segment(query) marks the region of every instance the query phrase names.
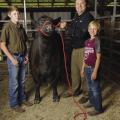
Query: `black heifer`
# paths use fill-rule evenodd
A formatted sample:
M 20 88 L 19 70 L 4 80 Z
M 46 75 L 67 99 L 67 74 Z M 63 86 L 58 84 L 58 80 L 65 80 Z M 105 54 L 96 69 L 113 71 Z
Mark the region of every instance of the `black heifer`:
M 32 45 L 31 43 L 30 54 L 30 65 L 31 71 L 33 78 L 33 79 L 35 83 L 35 90 L 36 88 L 35 95 L 35 103 L 39 103 L 41 99 L 40 92 L 40 86 L 42 81 L 44 81 L 49 80 L 53 89 L 53 102 L 59 102 L 59 98 L 57 90 L 57 86 L 58 80 L 60 76 L 60 68 L 61 64 L 60 55 L 61 57 L 60 48 L 60 37 L 58 33 L 56 32 L 52 23 L 53 23 L 53 21 L 50 17 L 46 16 L 42 16 L 38 19 L 37 24 L 37 31 L 35 35 L 35 40 L 34 38 Z

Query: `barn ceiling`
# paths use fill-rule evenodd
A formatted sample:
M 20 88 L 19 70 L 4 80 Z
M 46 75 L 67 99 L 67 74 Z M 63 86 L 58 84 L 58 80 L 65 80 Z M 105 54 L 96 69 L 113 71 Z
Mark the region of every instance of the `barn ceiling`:
M 75 0 L 25 0 L 26 2 L 26 6 L 29 7 L 36 8 L 40 8 L 43 7 L 41 8 L 48 7 L 74 7 L 74 4 Z M 0 7 L 7 7 L 9 5 L 16 5 L 20 7 L 23 7 L 24 0 L 0 0 Z
M 75 0 L 25 0 L 26 4 L 26 7 L 29 8 L 65 8 L 63 9 L 68 8 L 74 8 Z M 24 0 L 0 0 L 0 8 L 5 8 L 9 6 L 10 5 L 16 5 L 20 7 L 20 8 L 24 8 L 23 7 Z M 114 0 L 97 0 L 99 2 L 97 3 L 102 3 L 102 5 L 111 6 L 115 5 L 114 4 Z M 95 0 L 88 0 L 90 5 L 90 7 L 94 7 L 95 1 Z M 120 6 L 120 0 L 117 0 L 117 5 Z

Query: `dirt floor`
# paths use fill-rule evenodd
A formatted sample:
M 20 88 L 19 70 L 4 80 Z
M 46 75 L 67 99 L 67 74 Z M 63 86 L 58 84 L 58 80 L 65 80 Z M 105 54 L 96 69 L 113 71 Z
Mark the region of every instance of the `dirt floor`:
M 61 99 L 59 103 L 53 103 L 52 100 L 51 90 L 47 87 L 47 85 L 42 86 L 42 96 L 44 96 L 40 104 L 34 104 L 33 106 L 29 107 L 22 106 L 26 109 L 26 112 L 24 113 L 17 113 L 10 110 L 8 103 L 8 93 L 7 91 L 8 81 L 6 77 L 3 77 L 5 78 L 1 81 L 0 82 L 0 120 L 74 120 L 74 116 L 78 113 L 82 113 L 81 109 L 77 106 L 72 97 L 66 98 L 64 98 L 61 96 Z M 118 86 L 117 84 L 109 82 L 103 82 L 102 85 L 103 104 L 104 109 L 105 109 L 104 113 L 93 117 L 87 115 L 87 119 L 85 120 L 120 120 L 120 85 Z M 29 100 L 33 102 L 34 96 L 34 84 L 32 80 L 31 79 L 27 79 L 26 86 L 26 90 L 28 94 L 29 98 Z M 59 85 L 59 92 L 60 96 L 64 91 L 64 89 L 63 85 Z M 84 120 L 84 118 L 82 114 L 78 116 L 75 120 Z M 81 97 L 75 97 L 75 100 L 78 101 L 78 99 Z M 89 109 L 83 109 L 86 111 L 91 110 Z M 80 104 L 81 108 L 83 108 L 82 104 L 81 106 Z

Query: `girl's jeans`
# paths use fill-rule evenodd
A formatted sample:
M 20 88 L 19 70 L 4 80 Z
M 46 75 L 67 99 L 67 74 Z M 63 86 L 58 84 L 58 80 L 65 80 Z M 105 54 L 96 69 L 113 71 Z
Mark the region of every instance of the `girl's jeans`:
M 88 90 L 90 102 L 94 107 L 95 109 L 96 110 L 100 112 L 104 111 L 102 109 L 102 99 L 101 92 L 100 83 L 100 79 L 98 79 L 100 77 L 96 77 L 98 78 L 95 80 L 92 80 L 91 77 L 92 73 L 94 68 L 93 68 L 90 66 L 86 67 L 85 68 L 85 73 L 86 79 L 88 83 Z
M 14 59 L 15 57 L 18 61 L 18 66 L 13 65 L 13 64 L 8 58 L 7 61 L 8 66 L 9 78 L 9 90 L 8 88 L 9 96 L 9 101 L 10 107 L 14 107 L 19 105 L 20 103 L 26 99 L 25 90 L 25 84 L 24 86 L 25 80 L 25 71 L 24 56 L 22 55 L 14 55 Z

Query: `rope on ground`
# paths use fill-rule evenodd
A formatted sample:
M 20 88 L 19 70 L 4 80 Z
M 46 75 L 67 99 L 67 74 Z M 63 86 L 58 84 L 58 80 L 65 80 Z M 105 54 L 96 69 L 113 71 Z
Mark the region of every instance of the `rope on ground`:
M 85 110 L 84 109 L 75 98 L 73 95 L 73 92 L 72 87 L 70 83 L 70 80 L 68 76 L 68 72 L 66 59 L 65 48 L 64 44 L 63 33 L 60 32 L 61 41 L 62 43 L 62 47 L 64 58 L 64 62 L 65 66 L 63 67 L 65 67 L 65 71 L 68 84 L 68 86 L 71 91 L 73 100 L 77 107 L 79 107 L 80 111 L 81 112 L 75 112 L 74 114 L 74 118 L 73 116 L 74 120 L 78 119 L 77 118 L 77 117 L 82 116 L 83 118 L 83 120 L 86 120 L 87 118 L 87 114 Z

